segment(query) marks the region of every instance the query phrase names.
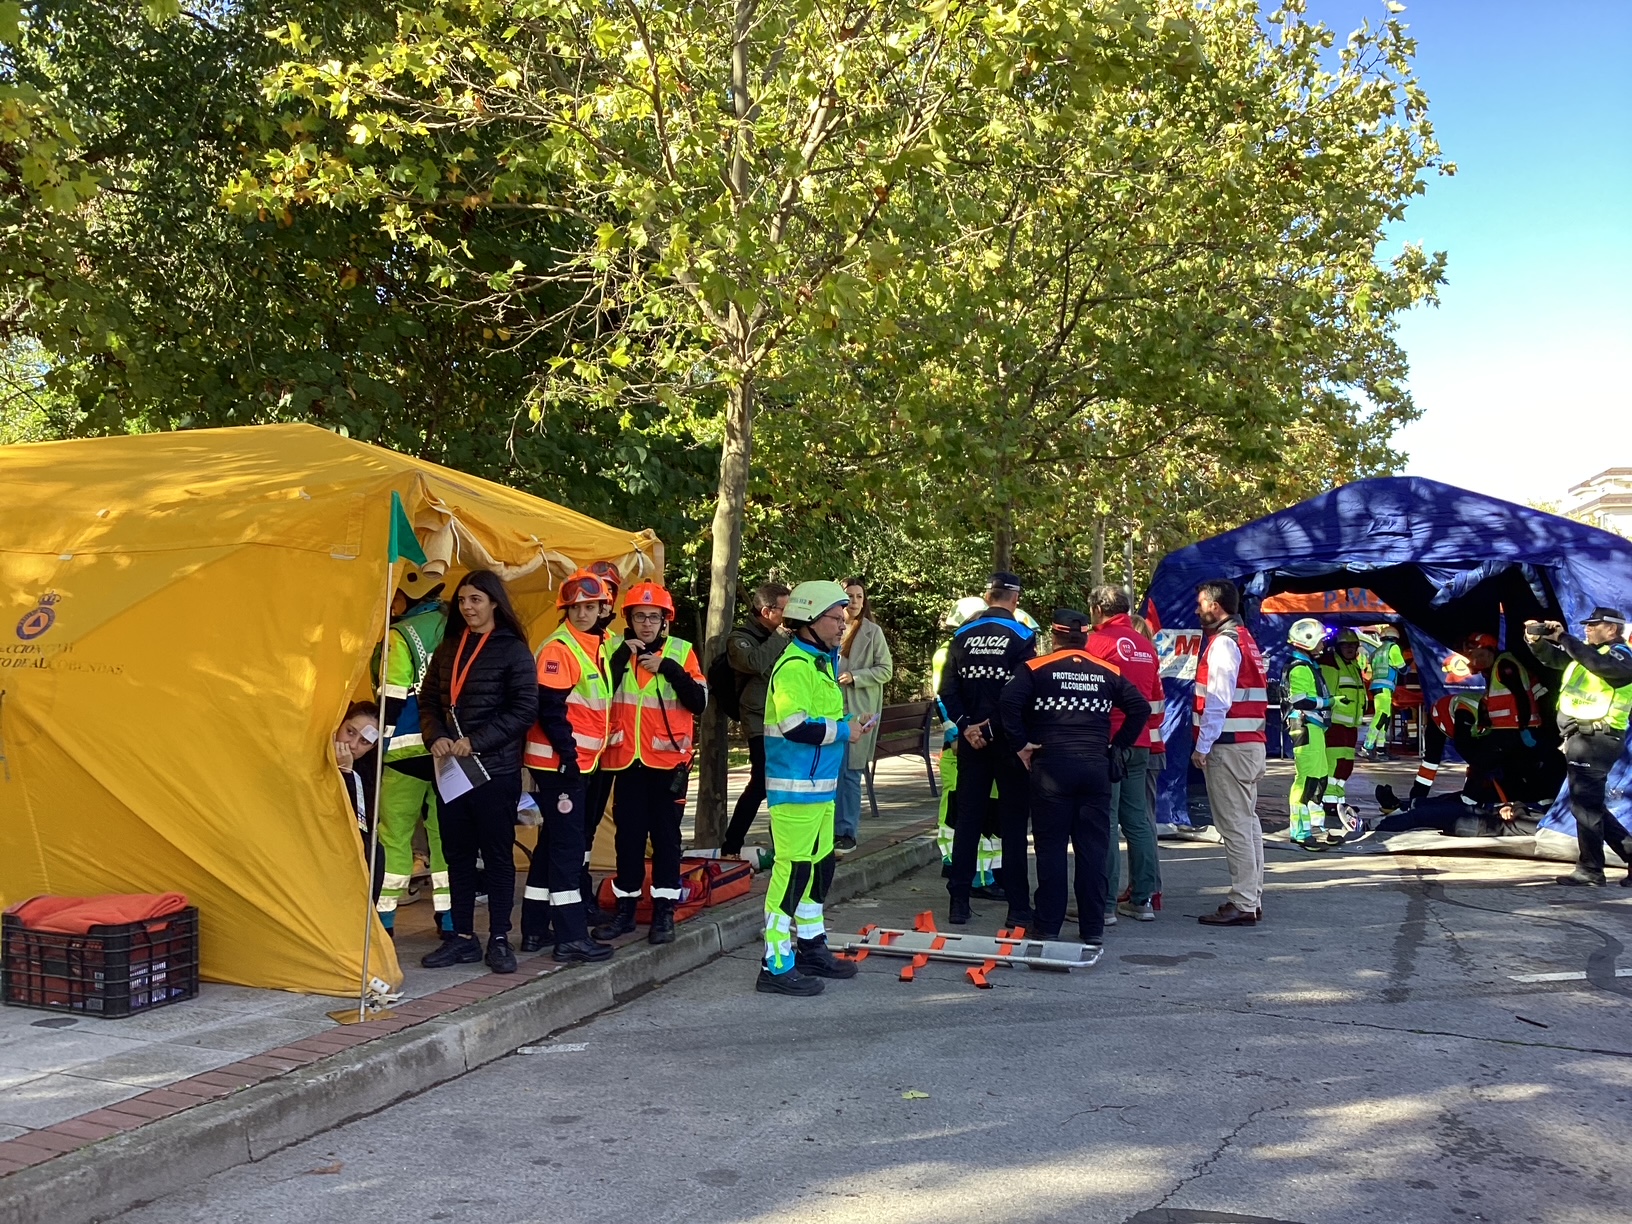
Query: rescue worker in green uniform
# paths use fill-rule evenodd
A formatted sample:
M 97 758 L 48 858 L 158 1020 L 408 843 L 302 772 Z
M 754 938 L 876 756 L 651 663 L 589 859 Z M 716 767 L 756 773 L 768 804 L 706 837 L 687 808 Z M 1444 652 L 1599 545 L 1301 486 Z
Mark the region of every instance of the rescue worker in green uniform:
M 1323 802 L 1329 843 L 1340 843 L 1343 839 L 1344 824 L 1342 808 L 1346 801 L 1346 784 L 1353 771 L 1360 724 L 1364 719 L 1366 704 L 1366 683 L 1359 660 L 1360 640 L 1355 630 L 1345 628 L 1338 633 L 1322 664 L 1321 671 L 1333 703 L 1330 724 L 1325 733 L 1328 764 L 1327 781 Z
M 783 618 L 794 634 L 770 675 L 765 712 L 767 794 L 775 859 L 766 898 L 765 955 L 755 988 L 761 992 L 803 997 L 822 993 L 823 978 L 848 979 L 858 972 L 855 963 L 836 959 L 826 944 L 823 903 L 833 873 L 834 813 L 839 774 L 847 758 L 847 745 L 861 738 L 878 717 L 847 718 L 838 681 L 838 648 L 846 625 L 849 592 L 835 581 L 799 583 L 792 592 Z
M 378 806 L 379 840 L 384 860 L 384 876 L 376 909 L 383 928 L 394 935 L 395 911 L 409 888 L 414 867 L 413 839 L 422 817 L 428 842 L 433 901 L 438 930 L 445 939 L 452 935 L 449 877 L 440 834 L 433 761 L 420 735 L 418 692 L 431 658 L 443 637 L 447 622 L 447 607 L 439 600 L 444 587 L 443 577 L 412 567 L 402 577 L 393 605 L 394 619 L 389 631 L 384 692 L 384 764 Z
M 1632 887 L 1632 838 L 1606 805 L 1607 777 L 1624 750 L 1632 703 L 1632 649 L 1622 640 L 1626 621 L 1620 612 L 1600 605 L 1584 623 L 1585 641 L 1569 636 L 1560 622 L 1525 622 L 1525 640 L 1538 660 L 1550 666 L 1565 665 L 1557 712 L 1558 726 L 1565 739 L 1569 798 L 1577 826 L 1579 861 L 1572 874 L 1556 878 L 1560 885 L 1600 887 L 1606 884 L 1604 850 L 1606 841 L 1630 867 L 1621 887 Z
M 1405 666 L 1405 659 L 1399 644 L 1399 630 L 1391 625 L 1384 625 L 1377 630 L 1381 641 L 1370 657 L 1370 689 L 1373 713 L 1363 748 L 1364 752 L 1373 759 L 1383 759 L 1386 755 L 1387 736 L 1393 712 L 1393 695 Z
M 1287 636 L 1292 649 L 1285 676 L 1286 696 L 1284 704 L 1288 739 L 1293 749 L 1295 774 L 1290 794 L 1290 835 L 1292 843 L 1312 852 L 1326 849 L 1321 833 L 1325 822 L 1321 801 L 1328 774 L 1325 730 L 1329 724 L 1333 703 L 1317 659 L 1326 633 L 1322 624 L 1313 618 L 1302 618 L 1293 624 Z
M 943 864 L 943 877 L 950 874 L 954 831 L 952 817 L 956 810 L 957 766 L 957 744 L 961 736 L 936 698 L 945 727 L 940 768 L 941 790 L 936 837 Z M 990 834 L 984 831 L 977 844 L 975 877 L 971 889 L 971 896 L 992 900 L 1006 900 L 1005 895 L 997 884 L 995 872 L 1002 864 L 1001 845 L 994 821 Z M 985 610 L 986 603 L 980 596 L 969 596 L 959 600 L 942 622 L 942 629 L 955 630 L 969 619 Z M 941 645 L 932 657 L 932 692 L 938 694 L 950 646 L 949 642 Z

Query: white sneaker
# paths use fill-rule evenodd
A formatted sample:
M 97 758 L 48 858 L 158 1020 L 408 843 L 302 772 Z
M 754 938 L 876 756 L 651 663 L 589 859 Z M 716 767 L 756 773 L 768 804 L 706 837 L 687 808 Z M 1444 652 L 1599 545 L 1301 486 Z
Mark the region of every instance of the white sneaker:
M 1134 919 L 1141 922 L 1150 922 L 1155 920 L 1155 912 L 1151 902 L 1135 903 L 1130 900 L 1117 903 L 1117 913 Z
M 1116 925 L 1118 921 L 1116 909 L 1108 909 L 1105 914 L 1103 925 L 1107 927 Z

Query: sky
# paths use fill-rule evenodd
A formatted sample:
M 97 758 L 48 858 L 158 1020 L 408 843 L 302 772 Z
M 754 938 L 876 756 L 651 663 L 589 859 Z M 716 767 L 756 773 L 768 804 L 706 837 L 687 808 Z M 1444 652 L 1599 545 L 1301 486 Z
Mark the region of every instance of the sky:
M 1409 456 L 1406 472 L 1520 502 L 1565 501 L 1569 487 L 1611 466 L 1632 466 L 1632 0 L 1408 0 L 1402 19 L 1418 42 L 1417 66 L 1438 139 L 1458 173 L 1433 179 L 1389 237 L 1448 252 L 1448 279 L 1439 304 L 1404 316 L 1398 335 L 1411 360 L 1410 387 L 1423 416 L 1396 435 L 1395 446 Z M 1365 18 L 1376 26 L 1384 14 L 1382 0 L 1310 0 L 1309 13 L 1345 36 Z

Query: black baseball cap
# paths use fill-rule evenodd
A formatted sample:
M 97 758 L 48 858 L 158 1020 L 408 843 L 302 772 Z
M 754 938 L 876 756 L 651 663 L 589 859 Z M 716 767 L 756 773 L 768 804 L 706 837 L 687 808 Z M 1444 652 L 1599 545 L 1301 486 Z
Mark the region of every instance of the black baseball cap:
M 1058 608 L 1053 613 L 1051 629 L 1056 633 L 1073 634 L 1086 633 L 1091 626 L 1091 621 L 1084 613 L 1072 609 Z
M 995 571 L 991 576 L 988 583 L 988 590 L 1020 592 L 1023 588 L 1019 577 L 1010 571 Z
M 1597 606 L 1583 624 L 1605 623 L 1622 626 L 1627 623 L 1623 614 L 1613 609 L 1603 606 Z

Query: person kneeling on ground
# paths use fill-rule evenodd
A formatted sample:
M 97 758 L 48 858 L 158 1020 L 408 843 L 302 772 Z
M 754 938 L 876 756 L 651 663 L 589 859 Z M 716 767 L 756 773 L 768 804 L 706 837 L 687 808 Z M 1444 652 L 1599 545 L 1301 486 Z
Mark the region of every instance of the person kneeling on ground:
M 770 676 L 765 713 L 767 781 L 774 860 L 766 901 L 765 957 L 755 988 L 761 992 L 807 997 L 822 992 L 822 978 L 851 978 L 858 972 L 855 964 L 837 960 L 826 944 L 822 905 L 834 871 L 833 849 L 835 796 L 848 745 L 861 738 L 875 721 L 846 718 L 843 695 L 837 683 L 838 650 L 850 596 L 837 582 L 800 583 L 792 592 L 784 616 L 794 636 Z
M 1004 735 L 1029 773 L 1031 814 L 1037 859 L 1038 883 L 1031 934 L 1042 939 L 1058 938 L 1066 912 L 1067 843 L 1075 850 L 1076 862 L 1075 890 L 1082 943 L 1102 944 L 1106 901 L 1111 785 L 1127 776 L 1127 755 L 1147 728 L 1152 708 L 1138 688 L 1114 667 L 1086 653 L 1089 619 L 1080 612 L 1060 608 L 1053 617 L 1054 653 L 1027 661 L 1002 690 L 999 707 Z M 1113 711 L 1121 713 L 1121 725 L 1111 734 Z
M 675 939 L 674 912 L 681 898 L 681 826 L 694 747 L 694 724 L 709 700 L 707 688 L 693 646 L 667 632 L 674 608 L 670 594 L 658 583 L 644 582 L 629 589 L 623 609 L 629 625 L 628 636 L 611 657 L 611 683 L 613 694 L 610 741 L 601 761 L 601 770 L 616 777 L 614 813 L 617 871 L 612 885 L 617 913 L 593 933 L 597 940 L 613 939 L 635 930 L 638 905 L 645 881 L 645 851 L 649 838 L 652 848 L 650 943 L 661 944 Z

